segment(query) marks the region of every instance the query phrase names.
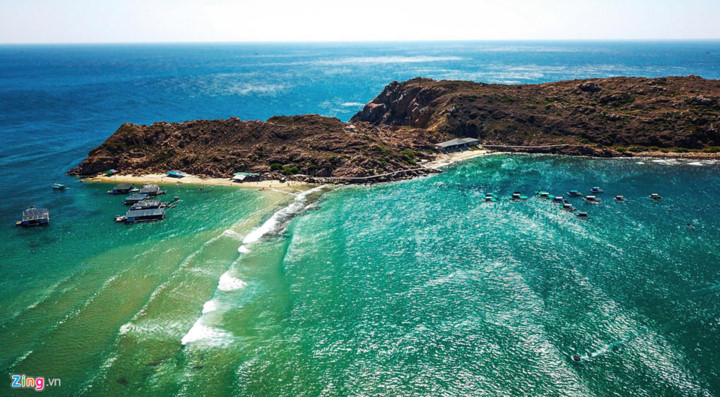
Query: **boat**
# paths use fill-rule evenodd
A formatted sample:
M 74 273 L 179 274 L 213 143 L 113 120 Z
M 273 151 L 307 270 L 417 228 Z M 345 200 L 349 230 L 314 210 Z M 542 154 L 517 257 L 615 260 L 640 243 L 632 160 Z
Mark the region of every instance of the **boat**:
M 116 222 L 123 222 L 127 224 L 158 221 L 165 219 L 165 213 L 164 209 L 160 208 L 156 208 L 154 209 L 130 210 L 123 216 L 116 216 L 115 219 Z
M 174 171 L 170 171 L 166 172 L 166 175 L 170 176 L 168 177 L 178 178 L 182 178 L 186 176 L 187 174 L 181 171 L 180 171 L 172 170 Z
M 576 208 L 570 203 L 564 203 L 562 209 L 566 211 L 572 212 L 576 211 Z
M 134 187 L 134 184 L 130 183 L 121 183 L 116 185 L 115 185 L 112 190 L 107 191 L 108 194 L 118 195 L 119 194 L 128 194 L 133 192 L 133 190 L 138 191 L 140 191 Z
M 149 200 L 145 199 L 138 202 L 132 205 L 130 209 L 131 210 L 153 209 L 160 208 L 165 208 L 166 204 L 163 203 L 159 200 Z
M 498 197 L 496 194 L 492 193 L 486 193 L 485 196 L 485 202 L 496 202 L 498 201 Z
M 660 200 L 662 199 L 662 195 L 661 197 L 660 195 L 656 193 L 651 193 L 649 197 L 654 200 Z
M 602 201 L 598 198 L 592 195 L 587 195 L 589 196 L 585 196 L 584 201 L 587 203 L 593 204 L 597 204 L 601 202 Z
M 63 191 L 67 189 L 67 187 L 62 184 L 58 183 L 53 183 L 52 187 L 54 190 L 58 190 Z
M 602 193 L 604 193 L 604 190 L 599 187 L 595 187 L 591 188 L 591 193 L 597 194 Z
M 576 190 L 571 190 L 566 194 L 570 197 L 582 197 L 583 195 L 580 191 Z
M 625 196 L 620 195 L 618 195 L 615 197 L 615 201 L 618 202 L 624 202 L 628 200 L 624 197 Z
M 547 199 L 553 198 L 553 196 L 551 196 L 549 192 L 543 191 L 536 191 L 536 196 L 540 198 Z
M 31 205 L 29 208 L 23 211 L 21 220 L 16 222 L 16 226 L 28 227 L 39 226 L 44 226 L 49 225 L 49 221 L 50 217 L 49 212 L 47 208 L 37 208 Z
M 125 198 L 124 203 L 126 205 L 133 205 L 148 198 L 148 195 L 143 193 L 134 193 L 136 194 L 132 194 Z
M 575 216 L 582 218 L 587 218 L 588 216 L 587 212 L 580 212 Z
M 111 176 L 117 174 L 119 171 L 115 169 L 109 169 L 111 170 L 104 171 L 103 174 L 105 176 Z
M 555 196 L 553 199 L 553 203 L 565 203 L 564 197 L 562 196 Z
M 148 196 L 155 196 L 163 194 L 166 194 L 167 191 L 163 190 L 160 190 L 159 186 L 155 184 L 144 184 L 138 193 L 141 194 L 145 194 Z
M 524 195 L 520 192 L 515 192 L 511 195 L 513 196 L 508 197 L 509 200 L 514 201 L 526 200 L 530 197 Z

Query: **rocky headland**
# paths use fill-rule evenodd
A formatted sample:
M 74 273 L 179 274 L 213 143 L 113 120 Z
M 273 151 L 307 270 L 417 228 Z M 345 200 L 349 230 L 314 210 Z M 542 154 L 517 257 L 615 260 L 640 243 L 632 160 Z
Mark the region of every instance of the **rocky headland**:
M 382 175 L 378 180 L 402 179 L 435 171 L 420 165 L 437 157 L 434 144 L 457 137 L 476 137 L 486 148 L 504 151 L 543 152 L 598 156 L 659 155 L 663 156 L 720 158 L 720 80 L 686 77 L 589 79 L 530 85 L 505 85 L 455 81 L 437 81 L 420 78 L 390 84 L 346 124 L 337 119 L 313 115 L 271 117 L 268 121 L 200 120 L 178 123 L 161 122 L 150 125 L 124 124 L 70 173 L 87 177 L 115 167 L 123 174 L 151 174 L 175 169 L 206 177 L 230 177 L 235 172 L 267 172 L 274 178 L 286 177 L 298 179 L 325 178 L 364 178 Z

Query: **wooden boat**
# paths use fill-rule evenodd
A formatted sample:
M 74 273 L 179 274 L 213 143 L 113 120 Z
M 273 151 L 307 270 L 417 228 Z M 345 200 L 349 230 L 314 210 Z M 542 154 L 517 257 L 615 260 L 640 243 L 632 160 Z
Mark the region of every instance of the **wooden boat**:
M 54 190 L 58 190 L 63 191 L 67 189 L 67 187 L 62 184 L 58 183 L 53 183 L 52 187 Z

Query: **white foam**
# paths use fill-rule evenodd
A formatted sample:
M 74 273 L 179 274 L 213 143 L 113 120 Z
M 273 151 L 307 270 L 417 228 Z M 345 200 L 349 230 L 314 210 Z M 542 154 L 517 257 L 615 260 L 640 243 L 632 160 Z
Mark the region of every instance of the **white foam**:
M 243 236 L 235 231 L 231 229 L 228 229 L 223 232 L 223 235 L 228 236 L 235 239 L 240 240 L 244 239 L 243 238 Z
M 698 166 L 703 166 L 703 163 L 699 162 L 690 162 L 686 164 L 689 164 L 687 165 Z
M 266 235 L 279 231 L 280 228 L 285 220 L 301 211 L 304 207 L 304 204 L 307 196 L 324 188 L 324 186 L 318 186 L 318 187 L 308 190 L 297 195 L 294 201 L 286 207 L 273 214 L 264 224 L 250 232 L 243 240 L 243 245 L 251 244 L 257 241 Z
M 346 103 L 342 103 L 341 106 L 346 107 L 361 107 L 365 105 L 364 103 L 356 102 L 344 102 Z
M 217 308 L 217 301 L 213 300 L 209 300 L 203 305 L 202 314 L 204 314 L 215 311 Z
M 244 281 L 230 275 L 228 271 L 223 274 L 220 278 L 218 284 L 218 289 L 222 291 L 231 291 L 240 289 L 245 287 L 248 284 Z
M 238 252 L 243 254 L 248 253 L 251 251 L 247 247 L 243 245 L 238 248 Z
M 220 329 L 207 326 L 202 323 L 202 317 L 197 320 L 193 326 L 181 340 L 182 345 L 187 345 L 185 344 L 201 341 L 208 344 L 218 346 L 229 344 L 232 340 L 232 335 L 229 333 Z

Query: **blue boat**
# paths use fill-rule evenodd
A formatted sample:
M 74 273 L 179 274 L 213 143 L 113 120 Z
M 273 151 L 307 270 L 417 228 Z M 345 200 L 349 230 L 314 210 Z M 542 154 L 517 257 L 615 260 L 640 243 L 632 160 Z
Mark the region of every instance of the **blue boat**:
M 582 193 L 577 190 L 571 190 L 566 194 L 570 197 L 582 197 L 583 195 Z
M 604 193 L 604 190 L 599 187 L 594 187 L 591 189 L 591 193 L 595 194 Z
M 179 171 L 169 171 L 165 173 L 170 177 L 177 178 L 182 178 L 186 176 L 187 174 L 183 172 Z

